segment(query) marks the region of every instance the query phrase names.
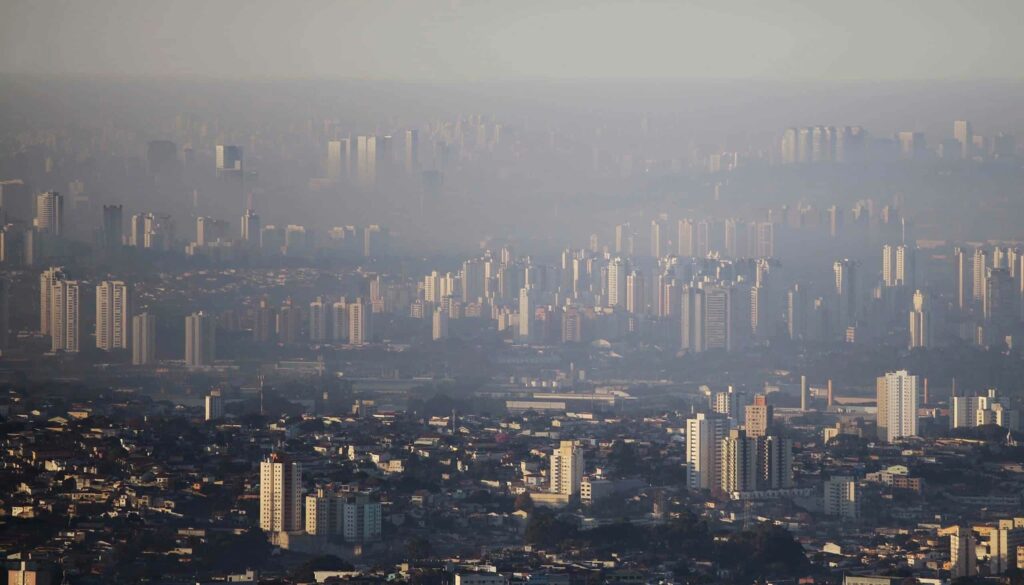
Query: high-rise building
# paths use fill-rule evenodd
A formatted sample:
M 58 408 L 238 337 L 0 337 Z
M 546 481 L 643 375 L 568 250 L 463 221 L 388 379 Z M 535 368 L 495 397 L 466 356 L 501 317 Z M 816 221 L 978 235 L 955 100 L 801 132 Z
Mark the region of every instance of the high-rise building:
M 3 211 L 8 221 L 18 221 L 28 223 L 35 217 L 35 202 L 30 188 L 23 180 L 5 180 L 0 182 L 0 207 Z
M 728 429 L 728 422 L 725 418 L 698 413 L 695 417 L 687 420 L 686 435 L 686 462 L 688 466 L 688 484 L 691 489 L 712 489 L 721 484 L 721 443 Z
M 129 239 L 129 246 L 158 250 L 168 250 L 173 242 L 174 236 L 174 226 L 169 216 L 160 216 L 150 213 L 141 213 L 133 216 L 131 220 Z
M 116 349 L 129 349 L 131 314 L 131 292 L 127 284 L 121 281 L 102 281 L 96 288 L 96 348 L 108 351 Z
M 220 389 L 213 389 L 205 396 L 204 403 L 204 421 L 214 421 L 223 418 L 224 414 L 224 400 Z
M 786 301 L 786 318 L 787 332 L 790 339 L 795 340 L 800 340 L 805 339 L 808 335 L 808 312 L 809 302 L 806 289 L 797 283 L 792 286 L 787 292 Z
M 147 365 L 155 362 L 155 344 L 156 340 L 155 327 L 155 316 L 145 312 L 132 317 L 132 361 L 133 365 Z
M 757 490 L 758 466 L 757 440 L 746 435 L 745 431 L 738 429 L 733 429 L 721 442 L 721 472 L 720 483 L 723 493 L 744 492 Z
M 913 294 L 912 301 L 912 307 L 909 313 L 908 325 L 909 331 L 909 340 L 908 345 L 909 349 L 922 348 L 926 348 L 931 346 L 931 333 L 930 312 L 927 305 L 925 295 L 919 289 Z
M 216 343 L 216 323 L 212 315 L 200 311 L 187 316 L 185 320 L 185 362 L 189 367 L 208 366 L 213 365 L 216 353 L 215 347 Z
M 376 136 L 364 136 L 357 136 L 357 177 L 360 186 L 364 188 L 371 188 L 376 184 L 377 174 L 377 159 L 378 155 L 377 151 L 378 141 Z
M 120 249 L 123 244 L 123 209 L 121 205 L 104 205 L 102 211 L 102 229 L 101 234 L 102 242 L 102 246 L 105 252 L 109 253 Z
M 745 429 L 749 437 L 758 438 L 765 436 L 770 433 L 773 426 L 773 407 L 767 403 L 767 397 L 763 394 L 758 394 L 754 396 L 753 403 L 745 406 Z
M 550 488 L 551 492 L 571 496 L 579 494 L 584 468 L 583 453 L 575 441 L 562 440 L 558 448 L 553 451 L 550 457 Z
M 833 476 L 824 482 L 823 504 L 825 515 L 853 520 L 859 518 L 861 509 L 856 482 L 851 476 Z
M 346 309 L 348 324 L 348 340 L 349 344 L 359 346 L 370 342 L 372 334 L 371 323 L 371 313 L 370 308 L 366 302 L 361 298 L 357 298 L 353 302 L 348 304 Z
M 43 335 L 50 335 L 52 324 L 52 293 L 54 284 L 59 281 L 66 279 L 62 267 L 51 267 L 40 274 L 40 323 L 39 332 Z
M 443 340 L 448 338 L 448 323 L 449 317 L 448 312 L 439 307 L 434 310 L 432 318 L 432 340 Z
M 900 148 L 900 157 L 909 160 L 917 160 L 922 158 L 926 155 L 927 149 L 924 135 L 922 132 L 906 131 L 902 131 L 897 133 L 896 137 Z
M 628 256 L 632 256 L 633 252 L 633 236 L 629 222 L 622 224 L 615 225 L 615 253 Z
M 959 144 L 961 149 L 960 156 L 963 159 L 968 159 L 972 157 L 973 143 L 974 139 L 972 126 L 970 122 L 965 120 L 955 120 L 953 127 L 953 137 Z
M 744 393 L 735 389 L 731 384 L 725 391 L 716 392 L 711 396 L 710 405 L 713 413 L 721 415 L 733 422 L 740 425 L 744 424 L 745 409 L 741 407 L 745 397 Z
M 607 306 L 613 308 L 625 305 L 626 295 L 626 279 L 628 271 L 627 263 L 621 257 L 616 257 L 609 262 L 607 269 L 607 279 L 608 283 L 606 296 L 607 300 Z
M 663 253 L 664 237 L 664 230 L 663 221 L 656 219 L 651 221 L 650 234 L 650 253 L 651 257 L 656 259 L 661 257 Z
M 793 474 L 792 439 L 771 435 L 757 438 L 758 462 L 758 476 L 757 481 L 758 489 L 766 490 L 785 489 L 793 488 L 794 483 Z
M 412 173 L 419 170 L 419 161 L 418 130 L 414 129 L 410 129 L 405 131 L 404 156 L 404 166 L 406 173 Z
M 533 293 L 531 287 L 524 287 L 520 289 L 519 302 L 518 335 L 519 339 L 524 342 L 531 342 L 533 333 L 534 305 L 532 297 Z
M 1019 304 L 1021 295 L 1016 286 L 1015 280 L 1007 268 L 991 268 L 986 271 L 986 281 L 982 306 L 983 310 L 983 316 L 987 321 L 991 321 L 995 329 L 1004 329 L 1017 321 L 1020 314 Z
M 343 534 L 344 502 L 343 498 L 319 486 L 315 493 L 306 495 L 305 500 L 305 532 L 310 535 L 324 537 L 339 535 Z
M 643 277 L 641 273 L 634 270 L 629 273 L 626 277 L 625 288 L 625 310 L 631 314 L 639 314 L 645 312 Z
M 200 216 L 196 218 L 196 238 L 195 243 L 199 246 L 205 246 L 218 241 L 226 240 L 229 224 L 223 220 L 219 220 L 209 217 Z
M 362 543 L 380 540 L 382 524 L 381 504 L 378 500 L 365 493 L 347 494 L 343 499 L 342 505 L 343 525 L 342 535 L 345 541 L 351 543 Z
M 63 211 L 64 205 L 63 196 L 53 190 L 48 192 L 40 193 L 36 198 L 36 212 L 33 224 L 39 232 L 56 236 L 62 235 L 63 229 Z
M 686 352 L 695 353 L 703 352 L 705 348 L 704 335 L 704 290 L 691 286 L 684 286 L 681 295 L 681 349 Z
M 884 376 L 885 408 L 884 412 L 886 439 L 889 443 L 907 437 L 913 437 L 918 435 L 918 376 L 910 375 L 905 369 L 888 373 Z M 879 404 L 879 414 L 883 417 Z
M 330 339 L 329 327 L 330 323 L 328 316 L 331 307 L 331 303 L 322 297 L 318 297 L 309 304 L 309 337 L 311 342 L 324 342 Z
M 680 257 L 693 257 L 695 249 L 694 234 L 694 222 L 690 219 L 681 219 L 678 223 L 678 233 L 677 252 Z
M 241 173 L 243 170 L 243 150 L 241 146 L 231 145 L 216 145 L 215 150 L 215 169 L 219 177 L 229 173 Z
M 337 342 L 342 342 L 348 340 L 347 304 L 344 298 L 334 303 L 331 308 L 331 330 L 333 334 L 333 340 Z
M 800 375 L 800 410 L 806 413 L 809 409 L 809 390 L 806 375 Z
M 327 177 L 332 181 L 339 181 L 343 178 L 350 176 L 351 160 L 351 139 L 344 139 L 329 141 L 327 147 Z
M 757 222 L 755 225 L 756 235 L 754 255 L 759 258 L 770 258 L 774 257 L 774 224 L 771 222 Z
M 964 310 L 966 307 L 966 279 L 967 275 L 966 264 L 966 256 L 962 248 L 958 246 L 954 248 L 953 256 L 954 262 L 954 280 L 956 303 L 957 309 Z
M 253 209 L 247 209 L 241 218 L 241 226 L 240 235 L 242 240 L 246 242 L 251 246 L 258 246 L 261 231 L 260 224 L 260 218 Z
M 295 532 L 303 530 L 302 481 L 302 465 L 282 453 L 274 453 L 260 464 L 260 510 L 259 523 L 262 530 L 270 533 Z
M 577 343 L 582 341 L 582 315 L 580 311 L 577 307 L 566 307 L 562 316 L 562 343 L 568 343 L 570 342 Z
M 703 305 L 704 313 L 703 337 L 705 349 L 710 350 L 715 349 L 731 351 L 733 343 L 732 336 L 732 307 L 731 290 L 723 286 L 704 287 Z
M 6 278 L 0 276 L 0 350 L 4 350 L 8 348 L 10 343 L 10 281 Z
M 958 526 L 949 534 L 950 542 L 950 575 L 953 579 L 963 577 L 972 578 L 977 575 L 977 560 L 976 551 L 977 545 L 975 536 L 970 528 L 966 526 Z
M 987 293 L 986 286 L 988 282 L 987 276 L 988 262 L 988 255 L 986 251 L 981 248 L 976 248 L 972 258 L 972 297 L 975 302 L 979 304 L 983 303 Z
M 294 305 L 292 299 L 288 298 L 277 311 L 276 316 L 276 324 L 275 328 L 277 341 L 287 344 L 299 343 L 302 330 L 302 325 L 303 317 L 302 312 L 299 306 Z
M 52 351 L 78 352 L 80 340 L 80 285 L 78 281 L 66 280 L 61 279 L 54 282 L 50 293 L 50 310 L 51 322 L 50 331 Z
M 847 259 L 834 262 L 835 293 L 838 305 L 837 317 L 840 330 L 844 330 L 849 327 L 855 325 L 859 314 L 859 301 L 857 281 L 857 269 L 855 261 Z

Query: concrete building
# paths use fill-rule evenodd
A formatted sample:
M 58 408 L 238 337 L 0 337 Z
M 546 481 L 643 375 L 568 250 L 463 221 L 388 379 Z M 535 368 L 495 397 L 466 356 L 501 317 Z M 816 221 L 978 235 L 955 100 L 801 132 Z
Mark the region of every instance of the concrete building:
M 550 490 L 555 493 L 571 496 L 579 495 L 584 469 L 584 463 L 582 451 L 574 441 L 561 441 L 560 446 L 554 450 L 550 457 Z
M 132 361 L 133 365 L 147 365 L 155 362 L 156 335 L 155 316 L 145 312 L 132 317 Z
M 302 487 L 302 468 L 301 464 L 280 453 L 274 453 L 260 464 L 260 508 L 259 525 L 262 530 L 269 533 L 301 531 L 303 527 Z

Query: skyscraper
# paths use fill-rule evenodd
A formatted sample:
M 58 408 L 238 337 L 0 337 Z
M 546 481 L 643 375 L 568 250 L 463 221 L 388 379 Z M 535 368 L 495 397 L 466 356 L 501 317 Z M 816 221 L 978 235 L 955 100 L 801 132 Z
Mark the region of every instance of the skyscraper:
M 972 260 L 972 297 L 975 302 L 980 304 L 983 303 L 987 293 L 986 288 L 988 280 L 987 278 L 988 258 L 987 252 L 981 248 L 976 248 Z
M 333 336 L 333 341 L 341 342 L 348 340 L 348 333 L 349 335 L 347 316 L 347 305 L 345 299 L 343 298 L 333 304 L 331 308 L 331 329 Z
M 607 306 L 614 308 L 625 304 L 626 279 L 628 270 L 626 262 L 621 257 L 616 257 L 609 262 L 607 270 Z
M 220 389 L 214 388 L 204 397 L 204 420 L 209 421 L 215 421 L 224 417 L 224 404 Z
M 718 417 L 711 417 L 699 412 L 695 417 L 687 420 L 686 435 L 686 460 L 688 467 L 688 484 L 691 489 L 712 489 L 720 484 L 721 479 L 721 452 L 720 445 L 728 429 L 728 420 Z
M 52 293 L 54 284 L 58 281 L 66 279 L 62 267 L 51 267 L 40 274 L 40 323 L 39 332 L 43 335 L 50 335 L 52 324 Z
M 709 350 L 716 349 L 731 351 L 733 343 L 732 336 L 732 294 L 729 288 L 722 286 L 704 287 L 703 303 L 704 311 L 703 336 L 705 349 Z
M 685 286 L 682 291 L 681 298 L 681 350 L 693 353 L 703 352 L 705 348 L 704 337 L 704 290 L 693 286 Z
M 757 481 L 758 489 L 768 490 L 792 488 L 794 483 L 793 474 L 792 439 L 772 435 L 757 438 L 758 462 L 758 476 Z
M 639 314 L 645 312 L 643 277 L 641 273 L 635 270 L 630 272 L 626 278 L 625 289 L 625 308 L 628 313 L 635 314 Z
M 566 307 L 562 316 L 562 343 L 573 342 L 578 342 L 582 341 L 582 316 L 580 310 L 576 307 Z
M 260 234 L 260 218 L 253 209 L 247 209 L 241 218 L 241 226 L 240 235 L 242 240 L 246 242 L 251 246 L 255 247 L 259 244 Z
M 322 297 L 318 297 L 309 304 L 309 338 L 311 342 L 324 342 L 330 339 L 329 329 L 330 319 L 328 318 L 331 306 L 330 302 Z
M 185 334 L 186 338 L 185 351 L 185 362 L 189 367 L 209 366 L 213 365 L 216 353 L 215 347 L 216 341 L 216 323 L 212 315 L 200 311 L 187 316 L 185 322 Z
M 50 296 L 50 310 L 51 322 L 50 331 L 52 351 L 78 352 L 80 340 L 80 286 L 78 281 L 60 279 L 53 283 Z
M 121 205 L 103 205 L 102 229 L 101 233 L 102 241 L 102 246 L 107 253 L 120 249 L 123 244 L 123 209 Z
M 62 235 L 63 227 L 63 209 L 64 205 L 63 196 L 53 190 L 48 192 L 40 193 L 36 198 L 36 213 L 34 221 L 34 225 L 39 232 L 56 236 Z
M 413 173 L 419 169 L 419 161 L 418 130 L 414 129 L 410 129 L 405 131 L 404 156 L 404 166 L 406 173 Z
M 432 339 L 436 341 L 437 340 L 448 339 L 448 312 L 439 307 L 434 310 L 432 318 Z
M 260 464 L 260 510 L 259 523 L 262 530 L 269 533 L 296 532 L 303 529 L 302 489 L 302 464 L 281 453 L 274 453 Z
M 754 396 L 753 403 L 745 406 L 745 428 L 748 436 L 755 438 L 763 437 L 771 431 L 773 424 L 773 407 L 767 403 L 767 397 L 763 394 L 758 394 Z
M 912 299 L 912 307 L 909 313 L 909 337 L 908 348 L 910 349 L 931 347 L 931 332 L 930 313 L 927 306 L 925 295 L 920 290 L 916 290 Z
M 128 286 L 122 281 L 102 281 L 96 288 L 96 348 L 108 351 L 116 349 L 129 349 L 131 314 L 131 292 Z
M 720 483 L 723 493 L 754 491 L 757 487 L 758 465 L 757 440 L 747 436 L 745 431 L 741 429 L 733 429 L 721 440 L 721 472 Z
M 349 330 L 348 340 L 349 344 L 359 346 L 370 342 L 371 337 L 370 308 L 361 297 L 356 300 L 348 304 L 346 308 Z
M 155 316 L 145 312 L 132 317 L 132 361 L 133 365 L 147 365 L 155 362 L 155 346 L 156 342 L 155 327 Z
M 885 398 L 885 419 L 886 439 L 889 443 L 907 437 L 918 436 L 918 376 L 910 375 L 905 369 L 894 372 L 886 373 L 884 378 Z
M 233 145 L 216 145 L 215 150 L 215 169 L 218 176 L 223 176 L 228 173 L 241 173 L 243 169 L 243 151 L 242 147 Z
M 558 448 L 553 451 L 550 457 L 550 488 L 552 492 L 570 496 L 579 494 L 584 468 L 584 464 L 582 451 L 574 441 L 562 440 Z
M 954 138 L 960 145 L 961 151 L 959 156 L 963 159 L 967 159 L 971 158 L 973 146 L 973 132 L 971 122 L 964 120 L 955 120 L 953 127 L 953 134 Z
M 677 252 L 680 257 L 690 257 L 694 256 L 695 245 L 694 242 L 694 225 L 692 219 L 681 219 L 678 223 L 678 233 Z
M 954 248 L 953 256 L 954 264 L 954 276 L 955 296 L 958 308 L 963 311 L 966 307 L 966 277 L 967 273 L 966 266 L 966 256 L 962 248 L 958 246 Z
M 10 341 L 10 281 L 6 278 L 0 276 L 0 350 L 8 349 Z
M 834 262 L 835 295 L 838 303 L 838 324 L 841 330 L 845 330 L 846 328 L 855 324 L 859 314 L 859 299 L 858 294 L 856 262 L 848 259 Z
M 532 296 L 532 289 L 529 287 L 520 288 L 519 301 L 518 336 L 521 341 L 528 343 L 532 340 L 532 327 L 534 307 Z
M 357 174 L 359 185 L 364 188 L 371 188 L 376 184 L 377 174 L 377 136 L 357 136 Z
M 327 147 L 327 177 L 333 181 L 340 181 L 341 179 L 350 175 L 351 155 L 351 142 L 349 138 L 339 140 L 329 141 Z

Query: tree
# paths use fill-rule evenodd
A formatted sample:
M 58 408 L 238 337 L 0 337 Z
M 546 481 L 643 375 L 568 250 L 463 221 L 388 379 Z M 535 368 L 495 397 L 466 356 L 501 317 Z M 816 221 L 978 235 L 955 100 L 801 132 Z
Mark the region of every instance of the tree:
M 430 541 L 425 538 L 417 536 L 408 541 L 406 547 L 407 556 L 412 560 L 421 559 L 431 556 L 432 548 Z
M 534 503 L 531 496 L 528 492 L 523 492 L 516 496 L 514 504 L 514 509 L 517 511 L 523 511 L 530 512 L 534 510 Z

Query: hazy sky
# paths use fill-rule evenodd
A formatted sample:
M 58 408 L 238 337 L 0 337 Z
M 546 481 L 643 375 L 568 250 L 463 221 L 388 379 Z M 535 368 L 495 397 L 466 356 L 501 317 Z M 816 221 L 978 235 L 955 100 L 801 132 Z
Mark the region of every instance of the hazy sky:
M 575 1 L 452 1 L 200 0 L 0 0 L 0 72 L 74 73 L 167 76 L 346 78 L 452 80 L 539 78 L 687 78 L 850 79 L 1022 78 L 1024 2 L 1017 0 L 864 0 L 635 2 Z

